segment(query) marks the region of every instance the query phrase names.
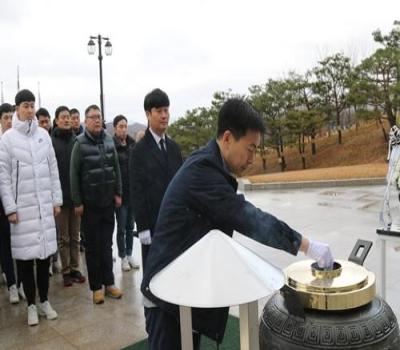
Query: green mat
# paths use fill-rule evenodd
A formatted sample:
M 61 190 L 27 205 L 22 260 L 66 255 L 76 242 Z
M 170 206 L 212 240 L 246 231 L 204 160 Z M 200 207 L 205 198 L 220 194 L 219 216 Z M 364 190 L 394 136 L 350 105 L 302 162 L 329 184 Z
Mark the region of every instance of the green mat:
M 229 316 L 226 329 L 224 339 L 222 343 L 219 348 L 221 350 L 240 350 L 239 319 L 230 315 Z M 201 350 L 216 350 L 216 342 L 212 341 L 208 338 L 202 335 L 201 344 Z M 120 350 L 148 350 L 148 346 L 147 339 L 145 339 Z

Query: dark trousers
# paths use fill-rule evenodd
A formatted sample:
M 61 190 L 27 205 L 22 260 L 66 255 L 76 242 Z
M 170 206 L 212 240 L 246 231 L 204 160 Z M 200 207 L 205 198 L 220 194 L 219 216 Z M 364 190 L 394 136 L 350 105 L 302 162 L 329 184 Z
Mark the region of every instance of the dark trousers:
M 157 307 L 155 308 L 145 308 L 146 326 L 146 330 L 148 334 L 149 350 L 181 350 L 181 343 L 180 324 L 171 314 Z M 193 342 L 194 350 L 200 350 L 200 345 L 201 335 L 198 333 L 193 333 Z
M 11 252 L 10 231 L 10 226 L 7 217 L 4 215 L 0 215 L 0 262 L 2 271 L 5 273 L 7 281 L 8 288 L 16 283 L 13 260 Z M 20 272 L 17 265 L 17 285 L 19 288 L 20 282 Z
M 151 247 L 151 245 L 147 245 L 141 244 L 142 261 L 143 270 L 143 274 L 144 273 L 146 266 L 146 262 L 150 247 Z
M 114 284 L 113 264 L 112 253 L 112 241 L 114 226 L 114 205 L 105 208 L 99 207 L 93 207 L 85 205 L 82 220 L 83 231 L 85 232 L 85 251 L 90 289 L 93 291 L 101 289 L 103 285 L 108 286 Z
M 36 303 L 36 284 L 38 288 L 40 301 L 42 303 L 47 300 L 48 296 L 49 280 L 49 273 L 48 273 L 50 261 L 50 256 L 46 259 L 42 260 L 38 259 L 34 260 L 16 260 L 16 261 L 21 273 L 21 278 L 25 295 L 26 295 L 28 306 Z M 35 285 L 34 271 L 33 268 L 35 262 L 36 266 L 36 283 Z

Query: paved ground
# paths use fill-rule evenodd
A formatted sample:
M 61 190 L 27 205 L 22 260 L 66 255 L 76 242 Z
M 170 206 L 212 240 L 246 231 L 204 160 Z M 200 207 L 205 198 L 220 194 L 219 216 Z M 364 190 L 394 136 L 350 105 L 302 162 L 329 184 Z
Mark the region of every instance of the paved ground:
M 87 284 L 66 288 L 62 287 L 60 274 L 51 278 L 50 301 L 59 314 L 59 318 L 53 322 L 41 319 L 40 326 L 28 327 L 26 323 L 26 307 L 22 302 L 18 305 L 9 305 L 5 288 L 0 288 L 0 349 L 118 349 L 145 337 L 144 324 L 139 287 L 141 279 L 141 271 L 121 273 L 120 260 L 117 259 L 114 269 L 117 284 L 123 288 L 125 294 L 122 300 L 106 300 L 105 305 L 93 306 Z M 314 239 L 330 243 L 334 254 L 338 258 L 347 259 L 357 239 L 361 238 L 375 241 L 377 237 L 375 231 L 378 226 L 378 219 L 383 191 L 383 186 L 358 187 L 265 191 L 252 191 L 247 194 L 248 199 L 261 208 L 274 214 L 302 233 Z M 400 276 L 399 272 L 400 252 L 395 252 L 395 243 L 388 243 L 388 283 L 387 300 L 394 310 L 400 319 Z M 297 260 L 305 257 L 301 254 L 297 257 L 259 245 L 238 234 L 237 239 L 258 253 L 283 268 Z M 366 267 L 379 275 L 379 251 L 375 244 L 365 263 Z M 135 239 L 135 254 L 139 258 L 139 245 Z M 232 313 L 237 313 L 237 308 L 232 308 Z M 266 301 L 260 301 L 260 309 Z
M 246 193 L 247 198 L 260 208 L 275 215 L 303 234 L 313 239 L 329 243 L 336 258 L 347 259 L 358 238 L 373 241 L 374 245 L 366 259 L 364 266 L 375 273 L 376 277 L 380 278 L 379 264 L 380 260 L 380 251 L 378 247 L 376 229 L 379 225 L 379 215 L 383 196 L 384 186 L 363 186 L 359 187 L 344 187 L 309 189 L 263 191 L 250 191 Z M 400 320 L 400 253 L 393 248 L 400 246 L 400 243 L 387 242 L 387 300 Z M 295 261 L 305 259 L 301 252 L 297 257 L 261 245 L 242 236 L 237 238 L 260 255 L 273 262 L 282 269 Z M 260 308 L 265 303 L 261 301 Z

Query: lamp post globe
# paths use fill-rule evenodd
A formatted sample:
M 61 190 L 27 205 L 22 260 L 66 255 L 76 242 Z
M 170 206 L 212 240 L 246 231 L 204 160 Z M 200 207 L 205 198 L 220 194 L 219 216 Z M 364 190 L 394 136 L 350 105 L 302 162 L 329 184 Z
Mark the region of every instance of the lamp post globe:
M 107 56 L 111 56 L 112 54 L 112 45 L 110 41 L 108 39 L 107 42 L 105 44 L 105 53 Z
M 88 51 L 89 55 L 93 55 L 94 54 L 96 49 L 95 46 L 95 41 L 94 43 L 93 39 L 90 39 L 87 46 Z
M 100 85 L 100 106 L 103 118 L 103 122 L 105 119 L 104 102 L 103 87 L 103 83 L 102 62 L 103 58 L 102 51 L 102 44 L 105 40 L 104 49 L 106 55 L 109 56 L 112 54 L 112 45 L 108 37 L 102 37 L 100 34 L 96 36 L 91 36 L 87 46 L 88 51 L 89 55 L 94 55 L 96 51 L 96 47 L 95 40 L 97 40 L 98 50 L 99 69 Z

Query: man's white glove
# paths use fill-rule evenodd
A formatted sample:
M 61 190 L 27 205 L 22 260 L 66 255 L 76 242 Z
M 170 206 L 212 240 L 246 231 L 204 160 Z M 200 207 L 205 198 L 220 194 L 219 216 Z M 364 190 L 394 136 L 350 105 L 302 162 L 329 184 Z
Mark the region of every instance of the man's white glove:
M 138 233 L 139 241 L 140 239 L 141 244 L 146 245 L 150 245 L 152 243 L 151 238 L 150 230 L 145 230 Z
M 309 247 L 305 255 L 317 261 L 318 266 L 323 269 L 327 269 L 329 270 L 333 268 L 334 259 L 329 246 L 328 244 L 309 240 Z

